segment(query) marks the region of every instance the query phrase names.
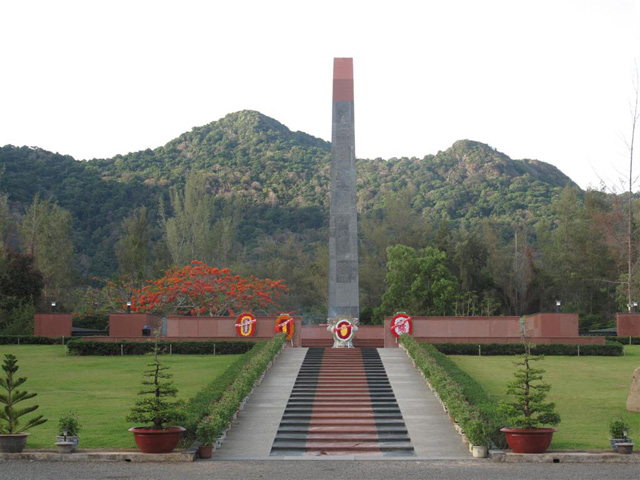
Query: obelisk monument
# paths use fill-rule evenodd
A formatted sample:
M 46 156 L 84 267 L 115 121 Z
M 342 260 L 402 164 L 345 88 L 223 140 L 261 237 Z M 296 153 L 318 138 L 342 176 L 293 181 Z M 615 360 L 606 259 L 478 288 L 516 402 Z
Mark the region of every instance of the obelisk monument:
M 356 171 L 354 114 L 353 58 L 334 58 L 333 85 L 332 136 L 330 184 L 329 296 L 328 320 L 339 318 L 359 319 L 359 289 L 357 227 L 356 192 Z

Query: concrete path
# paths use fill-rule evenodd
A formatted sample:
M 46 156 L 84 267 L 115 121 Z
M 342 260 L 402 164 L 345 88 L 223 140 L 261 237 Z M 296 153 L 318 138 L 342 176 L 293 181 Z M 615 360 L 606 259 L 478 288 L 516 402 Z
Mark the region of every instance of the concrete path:
M 238 417 L 233 423 L 222 446 L 215 451 L 212 460 L 269 459 L 271 448 L 297 375 L 308 349 L 304 348 L 285 348 L 266 375 L 261 384 L 257 387 Z
M 281 354 L 258 388 L 254 392 L 234 423 L 221 447 L 214 452 L 212 461 L 229 460 L 286 460 L 294 457 L 270 457 L 271 448 L 300 367 L 307 352 L 307 348 L 287 348 Z M 412 460 L 423 459 L 470 459 L 471 455 L 435 397 L 402 349 L 377 349 L 380 355 L 408 430 L 416 455 Z M 345 454 L 344 459 L 356 460 L 360 458 Z M 331 456 L 334 461 L 343 457 Z M 314 457 L 320 460 L 327 457 Z M 310 457 L 302 457 L 308 461 Z
M 401 348 L 383 348 L 378 350 L 403 416 L 412 443 L 417 456 L 422 459 L 470 459 L 471 455 L 468 449 L 462 442 L 461 437 L 457 432 L 432 391 L 428 388 L 424 380 L 407 355 Z

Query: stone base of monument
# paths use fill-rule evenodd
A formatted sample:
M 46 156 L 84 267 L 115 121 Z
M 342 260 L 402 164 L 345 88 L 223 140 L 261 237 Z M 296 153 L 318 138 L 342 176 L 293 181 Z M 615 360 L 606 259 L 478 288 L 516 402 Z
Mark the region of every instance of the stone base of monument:
M 332 348 L 354 348 L 352 341 L 340 341 L 336 340 L 333 345 Z

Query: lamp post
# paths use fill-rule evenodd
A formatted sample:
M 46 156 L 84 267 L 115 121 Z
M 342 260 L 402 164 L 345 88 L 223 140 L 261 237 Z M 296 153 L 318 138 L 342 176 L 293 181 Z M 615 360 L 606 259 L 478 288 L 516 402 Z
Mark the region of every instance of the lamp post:
M 57 304 L 56 301 L 52 301 L 51 304 L 51 309 L 52 313 L 56 313 L 57 308 Z
M 127 301 L 127 305 L 126 303 L 127 309 L 127 313 L 130 314 L 131 312 L 131 307 L 132 303 L 131 301 Z
M 561 302 L 560 300 L 556 300 L 555 302 L 556 308 L 556 313 L 560 313 Z
M 632 313 L 637 313 L 638 311 L 638 302 L 636 301 L 632 301 Z

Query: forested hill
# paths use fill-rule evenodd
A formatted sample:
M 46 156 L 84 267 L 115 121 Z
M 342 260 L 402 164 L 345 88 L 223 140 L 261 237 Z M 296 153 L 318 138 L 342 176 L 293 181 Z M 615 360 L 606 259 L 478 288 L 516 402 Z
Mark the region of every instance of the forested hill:
M 112 250 L 120 235 L 120 224 L 136 207 L 147 206 L 156 241 L 162 236 L 156 222 L 161 199 L 171 215 L 168 192 L 172 186 L 182 187 L 188 172 L 200 172 L 207 179 L 208 191 L 216 198 L 218 219 L 233 214 L 237 225 L 236 240 L 242 245 L 265 236 L 289 232 L 317 231 L 316 238 L 323 238 L 328 222 L 330 143 L 301 132 L 293 132 L 277 121 L 254 111 L 241 111 L 183 134 L 159 148 L 83 162 L 36 148 L 7 146 L 0 148 L 0 193 L 7 193 L 14 220 L 19 221 L 37 192 L 43 198 L 52 198 L 73 214 L 75 251 L 83 258 L 84 274 L 111 274 L 118 267 Z M 513 160 L 488 145 L 462 139 L 448 149 L 422 158 L 358 160 L 358 190 L 359 212 L 363 218 L 382 208 L 393 198 L 402 194 L 414 214 L 433 219 L 470 220 L 491 217 L 505 224 L 516 218 L 534 218 L 547 215 L 551 199 L 572 180 L 553 166 L 536 160 Z M 236 205 L 236 211 L 230 212 L 229 205 Z

